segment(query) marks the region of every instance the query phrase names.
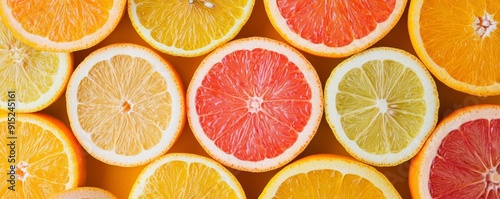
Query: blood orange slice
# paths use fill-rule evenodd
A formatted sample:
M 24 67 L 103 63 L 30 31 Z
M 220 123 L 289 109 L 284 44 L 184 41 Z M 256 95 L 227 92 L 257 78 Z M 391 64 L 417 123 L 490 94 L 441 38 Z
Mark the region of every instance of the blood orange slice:
M 466 107 L 451 114 L 441 121 L 420 152 L 411 162 L 409 179 L 411 195 L 415 198 L 499 198 L 500 196 L 500 120 L 500 105 L 475 105 L 477 106 Z
M 314 68 L 298 51 L 283 43 L 269 39 L 256 37 L 237 40 L 229 43 L 214 51 L 205 58 L 195 73 L 188 88 L 187 97 L 188 120 L 195 136 L 202 146 L 213 158 L 226 165 L 235 169 L 256 172 L 267 171 L 280 167 L 293 159 L 304 149 L 314 135 L 320 122 L 322 114 L 322 90 L 319 78 Z
M 315 55 L 330 57 L 345 57 L 364 50 L 378 41 L 383 37 L 396 25 L 404 10 L 407 0 L 373 0 L 369 1 L 359 0 L 334 0 L 330 1 L 296 0 L 264 0 L 266 12 L 272 24 L 282 37 L 296 47 Z

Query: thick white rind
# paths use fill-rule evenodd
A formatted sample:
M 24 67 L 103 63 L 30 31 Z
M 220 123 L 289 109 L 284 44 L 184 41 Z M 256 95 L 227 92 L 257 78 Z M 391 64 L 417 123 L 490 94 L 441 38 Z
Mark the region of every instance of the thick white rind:
M 115 44 L 96 50 L 84 59 L 74 72 L 69 81 L 66 94 L 67 111 L 71 126 L 77 139 L 82 145 L 87 152 L 97 159 L 112 165 L 123 166 L 127 167 L 141 165 L 149 162 L 153 159 L 163 154 L 172 146 L 183 126 L 185 118 L 185 106 L 184 95 L 181 83 L 177 78 L 174 68 L 159 56 L 145 47 L 133 44 L 127 44 L 125 48 L 122 44 Z M 163 130 L 162 138 L 157 145 L 134 156 L 119 155 L 112 151 L 103 150 L 97 146 L 92 141 L 89 134 L 84 130 L 79 122 L 77 110 L 77 102 L 78 104 L 77 94 L 79 83 L 82 79 L 86 77 L 95 64 L 103 60 L 108 60 L 117 55 L 127 55 L 142 58 L 148 60 L 154 70 L 163 76 L 166 82 L 168 91 L 172 100 L 171 109 L 171 120 L 167 128 Z M 107 51 L 103 54 L 101 51 Z
M 341 63 L 333 70 L 331 75 L 328 79 L 325 86 L 325 101 L 329 101 L 325 105 L 325 110 L 326 118 L 335 135 L 341 142 L 351 155 L 362 161 L 373 165 L 382 166 L 393 166 L 408 160 L 416 154 L 437 123 L 437 112 L 439 108 L 439 102 L 437 90 L 435 83 L 423 64 L 419 62 L 417 58 L 406 52 L 398 49 L 382 47 L 367 50 L 361 53 L 357 54 Z M 368 61 L 375 60 L 387 60 L 385 59 L 398 61 L 413 71 L 421 81 L 425 93 L 423 98 L 427 108 L 425 115 L 425 119 L 421 131 L 405 149 L 398 153 L 391 153 L 380 155 L 372 154 L 365 151 L 356 144 L 357 143 L 347 137 L 341 125 L 341 117 L 336 108 L 336 96 L 338 92 L 338 86 L 340 82 L 347 73 L 354 68 L 359 68 Z
M 193 76 L 187 92 L 187 104 L 188 120 L 195 136 L 209 154 L 223 164 L 238 170 L 253 171 L 266 171 L 274 169 L 290 161 L 302 151 L 315 134 L 320 122 L 323 112 L 323 97 L 320 80 L 315 70 L 309 62 L 297 51 L 280 42 L 265 38 L 255 37 L 235 40 L 216 50 L 206 57 L 198 68 Z M 312 99 L 310 100 L 312 107 L 312 111 L 310 119 L 302 132 L 300 132 L 296 142 L 289 148 L 277 157 L 256 162 L 241 160 L 231 154 L 227 154 L 215 145 L 214 141 L 208 138 L 200 124 L 195 102 L 197 88 L 201 86 L 203 79 L 216 63 L 223 59 L 227 55 L 237 50 L 251 50 L 259 48 L 284 54 L 293 63 L 298 66 L 310 86 Z M 315 87 L 315 85 L 320 85 L 319 87 Z

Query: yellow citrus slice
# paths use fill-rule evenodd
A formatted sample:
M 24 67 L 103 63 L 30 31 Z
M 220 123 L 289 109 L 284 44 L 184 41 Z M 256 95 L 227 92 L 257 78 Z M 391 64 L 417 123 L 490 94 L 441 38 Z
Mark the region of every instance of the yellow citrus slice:
M 110 192 L 106 190 L 100 188 L 94 187 L 77 187 L 75 188 L 69 189 L 65 191 L 60 192 L 52 196 L 51 199 L 117 199 L 117 197 L 115 196 Z
M 96 50 L 85 58 L 74 72 L 68 84 L 66 95 L 67 112 L 71 126 L 77 139 L 88 152 L 97 159 L 109 164 L 128 167 L 145 164 L 165 153 L 174 143 L 180 134 L 185 122 L 185 114 L 184 93 L 181 81 L 175 69 L 166 61 L 149 48 L 133 44 L 114 44 Z
M 143 198 L 221 198 L 242 199 L 246 198 L 245 194 L 240 184 L 231 172 L 214 160 L 199 155 L 183 153 L 171 153 L 160 158 L 151 163 L 140 173 L 133 186 L 129 197 L 130 199 Z
M 73 58 L 71 53 L 58 53 L 39 51 L 27 45 L 16 39 L 3 23 L 0 23 L 0 94 L 0 110 L 7 110 L 8 91 L 15 91 L 16 112 L 34 112 L 39 111 L 49 106 L 61 96 L 65 88 L 73 69 Z
M 264 0 L 265 8 L 267 14 L 273 26 L 283 38 L 296 47 L 309 53 L 320 56 L 329 57 L 345 57 L 366 49 L 384 37 L 398 22 L 404 11 L 407 0 L 334 0 L 326 1 L 304 0 Z
M 68 127 L 60 121 L 48 115 L 39 113 L 22 114 L 16 113 L 16 114 L 1 112 L 0 119 L 0 130 L 4 146 L 0 147 L 0 153 L 5 160 L 0 161 L 0 165 L 2 169 L 4 178 L 1 182 L 0 198 L 14 198 L 18 199 L 47 198 L 59 192 L 85 184 L 86 175 L 85 162 L 83 151 L 77 141 Z
M 259 197 L 259 199 L 286 198 L 343 198 L 347 199 L 360 198 L 380 199 L 393 198 L 402 198 L 397 191 L 387 178 L 373 167 L 349 158 L 337 155 L 327 154 L 317 154 L 308 156 L 298 160 L 285 167 L 277 173 L 268 183 Z
M 124 12 L 126 4 L 126 0 L 112 0 L 92 1 L 70 0 L 61 1 L 45 0 L 26 0 L 22 1 L 12 0 L 7 0 L 0 3 L 0 14 L 6 26 L 13 31 L 14 35 L 23 42 L 40 50 L 48 51 L 69 52 L 90 48 L 106 38 L 117 26 Z
M 278 168 L 289 162 L 304 150 L 316 132 L 323 114 L 322 91 L 321 83 L 315 70 L 308 60 L 296 50 L 284 43 L 270 39 L 258 37 L 252 37 L 232 41 L 220 47 L 205 58 L 195 72 L 187 91 L 187 102 L 188 120 L 195 137 L 206 151 L 215 159 L 227 166 L 240 170 L 255 172 L 262 172 Z
M 414 56 L 402 50 L 392 48 L 380 47 L 370 49 L 353 56 L 339 64 L 332 72 L 325 85 L 325 109 L 326 119 L 333 131 L 336 138 L 352 156 L 366 163 L 378 166 L 394 166 L 410 159 L 416 154 L 437 123 L 439 104 L 437 89 L 434 80 L 421 62 Z
M 129 0 L 128 9 L 129 16 L 134 27 L 141 37 L 148 43 L 156 49 L 175 56 L 191 57 L 203 55 L 234 38 L 249 18 L 256 0 L 234 0 L 230 1 L 218 0 Z
M 455 90 L 478 96 L 500 95 L 500 74 L 497 70 L 500 66 L 500 0 L 487 0 L 483 1 L 467 0 L 458 2 L 451 0 L 432 1 L 428 0 L 415 0 L 410 3 L 408 22 L 408 26 L 410 38 L 415 51 L 434 76 L 446 85 Z
M 500 192 L 500 105 L 492 105 L 484 104 L 462 108 L 457 110 L 440 121 L 438 125 L 418 154 L 411 161 L 409 173 L 409 178 L 410 192 L 413 198 L 499 198 Z

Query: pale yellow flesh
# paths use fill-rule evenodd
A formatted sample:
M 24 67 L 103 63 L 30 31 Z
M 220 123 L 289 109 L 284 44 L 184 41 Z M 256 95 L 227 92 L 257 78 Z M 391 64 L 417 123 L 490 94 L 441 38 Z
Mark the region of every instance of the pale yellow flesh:
M 230 199 L 237 198 L 237 193 L 222 179 L 220 174 L 216 170 L 198 162 L 189 163 L 182 161 L 172 161 L 163 165 L 156 169 L 152 176 L 146 179 L 145 186 L 138 198 L 215 198 L 226 198 Z
M 390 60 L 374 60 L 366 63 L 360 68 L 356 68 L 348 72 L 341 81 L 338 86 L 339 92 L 336 96 L 337 103 L 336 107 L 341 117 L 341 124 L 344 131 L 349 139 L 355 141 L 360 148 L 370 153 L 379 154 L 397 153 L 405 149 L 412 140 L 417 136 L 424 121 L 426 111 L 426 107 L 424 97 L 424 88 L 415 72 L 407 68 L 402 64 L 396 61 Z
M 117 55 L 109 60 L 98 62 L 81 81 L 78 87 L 78 118 L 83 130 L 87 132 L 95 145 L 102 149 L 112 151 L 120 155 L 136 155 L 157 145 L 161 140 L 164 131 L 170 123 L 171 117 L 171 98 L 166 80 L 157 72 L 149 62 L 144 59 L 125 55 Z

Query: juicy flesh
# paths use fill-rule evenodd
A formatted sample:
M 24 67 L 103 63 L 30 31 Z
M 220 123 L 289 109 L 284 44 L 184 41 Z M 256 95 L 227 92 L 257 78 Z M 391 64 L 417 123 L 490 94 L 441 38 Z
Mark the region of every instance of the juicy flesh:
M 167 89 L 167 84 L 164 78 L 144 59 L 123 55 L 117 55 L 107 61 L 102 61 L 98 63 L 89 71 L 88 75 L 82 79 L 78 88 L 78 109 L 79 121 L 82 127 L 90 136 L 93 142 L 101 149 L 112 151 L 120 155 L 135 155 L 158 144 L 170 121 L 171 113 L 171 96 Z
M 500 50 L 500 26 L 500 1 L 494 0 L 477 1 L 473 0 L 465 0 L 460 2 L 442 1 L 424 1 L 420 15 L 420 33 L 425 49 L 432 60 L 439 66 L 445 69 L 452 78 L 460 81 L 479 86 L 488 86 L 496 83 L 500 83 L 500 73 L 497 72 L 500 65 L 500 57 L 498 53 Z
M 167 46 L 171 46 L 179 49 L 190 50 L 195 50 L 208 45 L 215 40 L 221 39 L 229 32 L 242 16 L 248 0 L 236 0 L 232 1 L 220 0 L 213 0 L 207 1 L 215 7 L 204 5 L 203 1 L 196 0 L 191 3 L 187 0 L 169 0 L 171 1 L 157 0 L 153 1 L 147 0 L 134 0 L 137 5 L 137 13 L 140 22 L 146 29 L 150 30 L 151 37 L 155 40 Z
M 0 85 L 4 85 L 0 89 L 1 93 L 7 93 L 7 90 L 16 90 L 16 101 L 23 103 L 28 103 L 37 100 L 50 89 L 54 82 L 54 78 L 58 72 L 59 62 L 57 54 L 38 51 L 16 39 L 4 25 L 3 23 L 0 23 L 0 77 L 16 77 L 14 78 L 0 78 Z M 0 96 L 0 101 L 7 101 L 7 95 Z
M 295 64 L 289 61 L 287 57 L 276 52 L 257 48 L 253 50 L 242 50 L 236 51 L 224 57 L 222 61 L 214 65 L 203 80 L 202 85 L 196 92 L 196 108 L 201 125 L 208 138 L 214 141 L 217 146 L 227 154 L 232 154 L 238 159 L 250 161 L 257 161 L 278 156 L 296 142 L 299 133 L 303 131 L 311 115 L 311 90 L 303 74 Z
M 13 0 L 7 0 L 7 4 L 12 10 L 13 17 L 22 25 L 23 29 L 32 34 L 47 38 L 52 41 L 61 42 L 68 42 L 78 40 L 95 32 L 103 26 L 109 17 L 109 12 L 113 5 L 113 0 L 96 1 L 88 0 L 73 0 L 57 1 L 47 0 L 43 1 L 37 0 L 27 0 L 23 1 Z
M 485 119 L 477 119 L 463 124 L 457 129 L 451 131 L 442 141 L 438 149 L 437 155 L 432 162 L 429 177 L 429 187 L 431 195 L 435 198 L 482 198 L 487 199 L 500 198 L 500 119 L 494 119 L 489 121 Z
M 156 198 L 237 198 L 236 192 L 232 189 L 216 170 L 201 163 L 195 162 L 189 163 L 182 161 L 173 161 L 167 163 L 156 169 L 152 176 L 147 179 L 139 199 Z
M 373 0 L 369 1 L 363 0 L 324 0 L 314 1 L 292 0 L 277 0 L 277 4 L 280 10 L 281 15 L 285 18 L 290 29 L 305 39 L 316 44 L 323 44 L 330 47 L 342 47 L 350 44 L 355 40 L 361 39 L 375 30 L 378 24 L 387 20 L 394 9 L 396 0 Z
M 279 187 L 274 196 L 273 199 L 287 198 L 331 198 L 335 196 L 334 198 L 374 198 L 372 199 L 381 198 L 379 199 L 386 198 L 381 190 L 374 186 L 374 184 L 366 179 L 354 174 L 343 174 L 338 171 L 325 169 L 323 170 L 315 170 L 305 173 L 303 173 L 292 176 L 284 181 Z
M 374 60 L 365 63 L 359 68 L 354 68 L 345 75 L 338 86 L 339 92 L 336 96 L 337 103 L 336 107 L 341 117 L 341 125 L 349 139 L 355 141 L 357 145 L 368 153 L 379 154 L 397 153 L 406 148 L 410 143 L 418 134 L 423 123 L 426 111 L 425 99 L 423 99 L 424 89 L 419 79 L 415 73 L 400 63 L 392 60 Z
M 61 142 L 53 133 L 46 130 L 35 124 L 24 122 L 16 121 L 16 127 L 15 131 L 17 138 L 15 141 L 15 163 L 8 163 L 7 158 L 11 153 L 10 146 L 0 147 L 0 152 L 6 159 L 5 161 L 0 161 L 0 165 L 4 170 L 5 178 L 10 178 L 10 175 L 5 175 L 9 171 L 11 164 L 15 165 L 16 178 L 15 187 L 16 191 L 12 191 L 6 188 L 12 185 L 6 179 L 1 182 L 3 189 L 0 190 L 0 198 L 47 198 L 53 194 L 67 189 L 66 185 L 70 180 L 71 171 L 68 167 L 69 163 L 69 159 Z M 7 122 L 0 122 L 0 129 L 7 129 Z M 7 135 L 2 138 L 6 144 L 10 143 L 14 139 L 7 139 Z

